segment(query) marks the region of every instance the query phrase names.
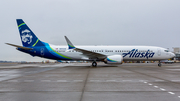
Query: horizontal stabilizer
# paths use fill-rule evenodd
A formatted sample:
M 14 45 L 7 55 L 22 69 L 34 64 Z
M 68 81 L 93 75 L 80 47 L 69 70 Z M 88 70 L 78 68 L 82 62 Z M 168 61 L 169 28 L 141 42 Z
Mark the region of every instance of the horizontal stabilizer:
M 30 48 L 21 46 L 8 43 L 5 44 L 9 45 L 19 48 L 26 50 L 32 50 L 34 48 Z

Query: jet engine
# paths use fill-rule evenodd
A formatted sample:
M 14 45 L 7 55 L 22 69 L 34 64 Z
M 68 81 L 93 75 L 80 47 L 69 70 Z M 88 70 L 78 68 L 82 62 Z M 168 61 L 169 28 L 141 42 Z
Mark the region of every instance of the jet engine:
M 108 64 L 122 64 L 123 60 L 123 57 L 120 55 L 113 55 L 109 56 L 105 59 L 104 60 L 105 63 Z

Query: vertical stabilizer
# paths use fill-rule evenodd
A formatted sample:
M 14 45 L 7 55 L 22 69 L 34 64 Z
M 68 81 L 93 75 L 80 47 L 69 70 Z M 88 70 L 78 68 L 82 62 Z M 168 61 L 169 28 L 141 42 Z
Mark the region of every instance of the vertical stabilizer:
M 31 47 L 38 46 L 42 45 L 42 41 L 41 43 L 40 41 L 36 36 L 26 24 L 22 19 L 17 19 L 17 23 L 20 35 L 22 43 L 24 47 Z

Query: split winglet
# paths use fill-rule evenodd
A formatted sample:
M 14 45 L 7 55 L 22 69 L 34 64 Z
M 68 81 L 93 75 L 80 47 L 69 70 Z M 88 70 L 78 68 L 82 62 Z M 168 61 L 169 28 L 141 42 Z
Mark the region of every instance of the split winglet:
M 69 49 L 75 49 L 75 47 L 66 36 L 64 36 L 66 40 L 69 47 Z
M 77 48 L 71 43 L 69 39 L 65 36 L 65 38 L 69 47 L 69 49 L 74 49 L 76 51 L 83 53 L 84 56 L 88 57 L 88 58 L 93 60 L 94 59 L 100 59 L 101 60 L 106 58 L 107 56 L 103 54 L 95 52 L 94 52 L 87 50 L 79 48 Z

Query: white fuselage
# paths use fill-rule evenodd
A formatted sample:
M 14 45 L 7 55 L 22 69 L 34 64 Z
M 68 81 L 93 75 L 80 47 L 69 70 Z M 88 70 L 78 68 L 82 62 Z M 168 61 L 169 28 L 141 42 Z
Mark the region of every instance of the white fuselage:
M 90 51 L 106 55 L 106 56 L 117 55 L 122 55 L 124 61 L 130 61 L 139 60 L 143 61 L 148 60 L 165 60 L 174 57 L 174 54 L 166 49 L 161 47 L 151 46 L 77 46 L 75 47 Z M 69 57 L 70 57 L 74 60 L 89 60 L 83 53 L 79 52 L 76 51 L 72 49 L 68 49 L 68 47 L 66 46 L 60 46 L 50 45 L 53 49 L 57 51 L 57 52 Z

